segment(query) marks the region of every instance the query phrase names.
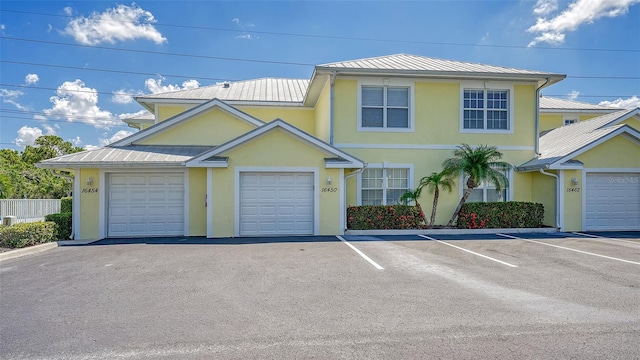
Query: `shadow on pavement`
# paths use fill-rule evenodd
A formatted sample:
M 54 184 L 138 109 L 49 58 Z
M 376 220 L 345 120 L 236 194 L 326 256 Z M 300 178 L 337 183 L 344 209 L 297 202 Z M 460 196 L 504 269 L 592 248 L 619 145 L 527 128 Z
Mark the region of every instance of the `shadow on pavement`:
M 167 237 L 145 238 L 109 238 L 86 244 L 66 244 L 62 246 L 92 246 L 115 245 L 141 244 L 154 245 L 231 245 L 279 243 L 306 242 L 333 242 L 340 241 L 334 236 L 289 236 L 279 237 L 276 236 L 272 237 L 249 237 L 227 238 L 186 237 Z

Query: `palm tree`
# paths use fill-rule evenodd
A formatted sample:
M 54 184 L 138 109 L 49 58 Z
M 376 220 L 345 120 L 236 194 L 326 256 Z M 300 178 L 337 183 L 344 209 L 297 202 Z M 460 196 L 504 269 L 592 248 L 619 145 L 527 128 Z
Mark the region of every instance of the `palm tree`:
M 408 190 L 400 196 L 399 201 L 404 205 L 408 205 L 408 202 L 412 201 L 415 202 L 415 206 L 417 207 L 420 214 L 422 214 L 425 225 L 427 224 L 427 220 L 425 215 L 419 202 L 418 203 L 418 199 L 420 196 L 422 191 L 422 187 L 419 186 L 419 187 L 412 191 Z
M 419 189 L 427 187 L 434 192 L 433 204 L 429 227 L 433 227 L 435 221 L 440 189 L 450 192 L 452 189 L 454 182 L 450 177 L 450 175 L 443 171 L 438 173 L 434 172 L 431 175 L 423 177 L 420 182 Z
M 501 161 L 502 155 L 495 146 L 481 145 L 474 148 L 466 144 L 461 144 L 454 152 L 454 157 L 447 159 L 443 162 L 443 172 L 451 176 L 461 174 L 467 177 L 466 188 L 454 213 L 446 226 L 451 226 L 456 219 L 463 205 L 471 193 L 473 189 L 477 188 L 482 182 L 490 182 L 495 185 L 496 191 L 501 191 L 503 188 L 508 186 L 508 178 L 502 173 L 512 167 L 508 163 Z

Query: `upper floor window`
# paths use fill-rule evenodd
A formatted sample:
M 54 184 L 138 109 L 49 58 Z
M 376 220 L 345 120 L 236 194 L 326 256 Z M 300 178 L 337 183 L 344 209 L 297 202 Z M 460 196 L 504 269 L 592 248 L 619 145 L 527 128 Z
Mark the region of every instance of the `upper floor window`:
M 363 128 L 410 128 L 409 113 L 409 87 L 372 86 L 362 86 L 362 96 L 361 119 Z
M 358 80 L 357 111 L 357 131 L 376 132 L 410 132 L 414 131 L 414 82 L 410 80 L 398 78 L 363 78 Z
M 460 96 L 460 131 L 464 133 L 481 133 L 485 132 L 506 133 L 513 133 L 514 110 L 513 109 L 513 86 L 506 84 L 472 81 L 461 83 Z
M 360 192 L 360 200 L 361 205 L 390 205 L 399 204 L 399 199 L 410 187 L 409 180 L 410 172 L 410 168 L 367 168 L 361 173 Z
M 578 118 L 576 117 L 564 117 L 563 120 L 563 125 L 568 125 L 573 124 L 578 122 Z

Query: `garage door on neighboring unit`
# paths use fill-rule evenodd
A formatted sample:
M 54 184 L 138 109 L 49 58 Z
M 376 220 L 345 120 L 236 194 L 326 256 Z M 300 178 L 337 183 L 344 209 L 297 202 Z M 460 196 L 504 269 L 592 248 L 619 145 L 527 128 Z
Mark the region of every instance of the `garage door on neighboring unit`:
M 184 235 L 184 173 L 114 173 L 108 175 L 108 200 L 107 235 L 111 237 L 134 236 L 159 236 Z
M 585 195 L 586 201 L 586 221 L 585 228 L 588 230 L 640 230 L 640 173 L 588 173 L 586 179 L 586 191 Z
M 312 235 L 314 231 L 314 173 L 288 173 L 244 172 L 240 173 L 239 230 L 241 236 L 274 235 Z

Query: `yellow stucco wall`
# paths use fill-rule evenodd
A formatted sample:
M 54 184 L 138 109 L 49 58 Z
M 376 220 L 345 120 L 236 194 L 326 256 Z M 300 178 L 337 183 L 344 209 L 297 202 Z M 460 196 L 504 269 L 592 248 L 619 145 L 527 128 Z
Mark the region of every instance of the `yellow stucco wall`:
M 640 120 L 636 117 L 632 117 L 620 123 L 621 124 L 626 124 L 630 126 L 635 129 L 640 130 Z
M 207 182 L 207 170 L 204 168 L 191 168 L 189 170 L 189 236 L 206 236 L 207 217 L 206 219 L 207 209 L 205 203 L 207 192 L 206 186 Z
M 330 85 L 328 80 L 324 88 L 322 93 L 315 107 L 315 126 L 314 135 L 318 138 L 326 142 L 330 142 Z
M 213 237 L 221 237 L 234 236 L 235 193 L 234 188 L 236 172 L 236 167 L 273 167 L 273 171 L 277 172 L 279 168 L 317 168 L 319 173 L 319 188 L 324 187 L 327 177 L 331 177 L 333 181 L 332 187 L 338 187 L 338 191 L 326 193 L 319 192 L 319 214 L 320 222 L 319 235 L 332 235 L 340 233 L 339 194 L 340 169 L 325 169 L 324 159 L 327 154 L 302 142 L 281 130 L 276 129 L 261 136 L 248 143 L 244 144 L 221 155 L 229 157 L 229 168 L 213 168 Z
M 624 136 L 619 135 L 578 156 L 574 159 L 583 162 L 585 168 L 640 168 L 640 146 Z
M 183 112 L 188 108 L 184 106 L 164 105 L 159 105 L 157 109 L 157 116 L 158 122 L 160 122 L 179 114 Z
M 80 194 L 73 194 L 73 196 L 80 196 L 80 216 L 75 218 L 80 221 L 79 226 L 79 233 L 75 235 L 75 239 L 82 240 L 100 239 L 99 227 L 100 192 L 106 191 L 105 184 L 100 184 L 100 173 L 99 169 L 81 169 L 79 173 L 80 179 Z M 93 178 L 91 187 L 86 184 L 89 177 Z
M 358 108 L 357 104 L 358 80 L 339 79 L 335 83 L 335 107 L 334 111 L 335 121 L 334 143 L 370 144 L 374 143 L 385 144 L 421 144 L 456 145 L 461 143 L 502 145 L 507 146 L 534 146 L 535 89 L 533 85 L 514 85 L 514 121 L 512 134 L 478 133 L 460 133 L 460 84 L 455 82 L 431 82 L 415 81 L 414 86 L 415 95 L 414 114 L 415 127 L 413 132 L 357 131 Z
M 291 107 L 275 107 L 237 106 L 238 109 L 265 122 L 270 122 L 278 118 L 279 118 L 296 127 L 312 135 L 315 133 L 315 114 L 313 108 Z
M 531 174 L 532 194 L 531 201 L 543 204 L 545 213 L 544 214 L 544 225 L 556 227 L 556 179 L 550 176 L 544 175 L 537 172 L 532 172 Z M 555 174 L 555 171 L 546 171 L 546 172 Z
M 564 181 L 560 190 L 563 194 L 564 200 L 564 209 L 562 209 L 564 217 L 564 224 L 563 231 L 578 231 L 582 230 L 582 192 L 584 191 L 584 187 L 582 183 L 582 170 L 563 170 L 564 174 Z M 578 186 L 574 186 L 571 181 L 575 177 L 579 182 Z M 570 189 L 576 189 L 577 187 L 580 191 L 573 191 Z
M 237 137 L 256 128 L 255 126 L 230 114 L 225 111 L 215 107 L 214 109 L 178 124 L 171 128 L 153 135 L 152 137 L 140 141 L 139 144 L 152 145 L 219 145 Z
M 570 114 L 568 113 L 564 115 L 557 113 L 540 113 L 540 131 L 548 130 L 560 127 L 564 125 L 564 116 L 566 115 L 568 116 L 573 115 L 577 117 L 580 121 L 584 121 L 596 117 L 604 115 L 600 113 L 576 114 Z

